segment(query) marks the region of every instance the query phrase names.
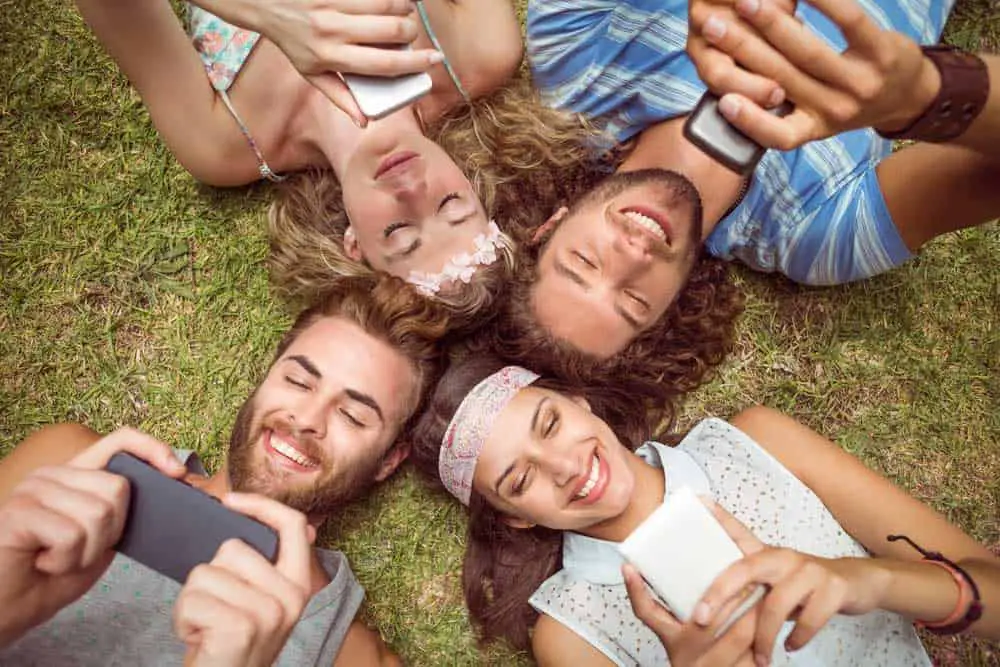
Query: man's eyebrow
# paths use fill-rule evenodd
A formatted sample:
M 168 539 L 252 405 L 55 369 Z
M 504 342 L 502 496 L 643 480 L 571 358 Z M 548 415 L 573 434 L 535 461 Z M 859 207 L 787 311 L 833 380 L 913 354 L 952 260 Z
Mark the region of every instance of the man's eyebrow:
M 348 397 L 355 401 L 363 404 L 372 409 L 377 415 L 381 423 L 384 425 L 385 421 L 383 412 L 377 401 L 372 396 L 349 388 L 344 391 Z
M 582 277 L 557 259 L 554 262 L 554 267 L 557 273 L 576 283 L 585 289 L 589 290 L 590 286 L 586 283 Z
M 637 331 L 641 329 L 641 325 L 637 319 L 619 304 L 615 304 L 614 311 L 631 326 L 630 327 Z
M 286 358 L 288 360 L 297 362 L 304 370 L 315 378 L 320 379 L 322 378 L 322 374 L 312 361 L 303 355 L 292 355 Z

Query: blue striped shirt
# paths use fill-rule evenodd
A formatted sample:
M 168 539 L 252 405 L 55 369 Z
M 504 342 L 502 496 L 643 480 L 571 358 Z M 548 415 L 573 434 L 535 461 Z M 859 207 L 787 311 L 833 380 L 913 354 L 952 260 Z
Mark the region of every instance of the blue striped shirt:
M 810 284 L 837 284 L 868 277 L 895 267 L 911 256 L 890 217 L 875 174 L 876 164 L 891 152 L 891 143 L 867 129 L 849 132 L 790 151 L 767 151 L 759 164 L 742 203 L 716 226 L 705 243 L 711 254 L 726 259 L 738 259 L 759 271 L 780 271 L 797 281 Z M 684 0 L 530 0 L 527 23 L 529 59 L 536 84 L 548 104 L 586 115 L 621 142 L 656 123 L 689 113 L 706 89 L 686 51 L 688 3 Z M 954 0 L 858 0 L 881 27 L 898 31 L 921 43 L 936 43 Z M 845 39 L 832 22 L 807 3 L 800 3 L 796 14 L 838 52 L 846 47 Z

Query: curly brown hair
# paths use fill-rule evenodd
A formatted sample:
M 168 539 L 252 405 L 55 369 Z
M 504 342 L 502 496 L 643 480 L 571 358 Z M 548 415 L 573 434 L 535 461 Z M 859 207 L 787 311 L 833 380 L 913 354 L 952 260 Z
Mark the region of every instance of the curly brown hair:
M 462 108 L 454 109 L 426 130 L 429 138 L 441 145 L 468 177 L 489 215 L 505 232 L 528 208 L 546 211 L 564 197 L 568 184 L 588 180 L 595 148 L 604 139 L 579 117 L 544 107 L 527 80 L 520 79 Z M 269 212 L 270 273 L 280 295 L 298 302 L 311 300 L 332 281 L 347 275 L 371 275 L 372 269 L 365 263 L 348 258 L 342 245 L 349 221 L 343 205 L 341 186 L 332 172 L 315 170 L 295 174 L 278 188 L 277 197 Z M 451 313 L 451 325 L 456 331 L 469 332 L 490 321 L 517 266 L 512 242 L 508 237 L 506 247 L 501 249 L 503 259 L 476 272 L 470 285 L 435 295 Z
M 470 614 L 478 628 L 483 643 L 503 638 L 522 650 L 529 646 L 529 631 L 539 616 L 528 603 L 529 597 L 539 585 L 561 567 L 562 532 L 537 526 L 529 530 L 510 527 L 501 514 L 473 489 L 470 500 L 470 520 L 462 576 L 463 591 Z M 463 360 L 451 364 L 440 380 L 412 431 L 410 459 L 435 487 L 442 488 L 438 471 L 438 461 L 443 437 L 451 420 L 465 396 L 481 381 L 507 365 L 504 361 L 490 355 L 471 355 Z M 647 438 L 648 428 L 643 413 L 636 410 L 634 398 L 618 383 L 581 386 L 557 378 L 541 377 L 532 386 L 586 399 L 593 413 L 608 424 L 624 446 L 633 450 Z
M 734 346 L 736 322 L 743 309 L 743 294 L 732 281 L 727 263 L 711 258 L 701 249 L 684 287 L 658 322 L 640 334 L 622 351 L 606 359 L 590 356 L 551 334 L 539 324 L 532 308 L 531 294 L 537 275 L 537 262 L 545 245 L 541 243 L 520 245 L 518 256 L 519 272 L 513 279 L 504 310 L 490 329 L 477 342 L 477 346 L 488 348 L 509 361 L 532 369 L 539 373 L 559 377 L 579 385 L 594 383 L 616 384 L 629 392 L 666 431 L 673 426 L 681 397 L 707 381 L 713 369 L 722 362 Z

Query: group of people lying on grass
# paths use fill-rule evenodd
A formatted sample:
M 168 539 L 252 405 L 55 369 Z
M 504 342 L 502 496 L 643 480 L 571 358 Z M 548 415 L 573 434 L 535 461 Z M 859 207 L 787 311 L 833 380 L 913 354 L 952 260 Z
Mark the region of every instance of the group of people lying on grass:
M 536 91 L 515 78 L 523 52 L 513 3 L 496 0 L 300 0 L 288 4 L 205 0 L 190 7 L 188 36 L 165 0 L 77 0 L 85 19 L 140 92 L 163 139 L 194 177 L 218 185 L 281 180 L 269 218 L 272 276 L 285 295 L 308 305 L 279 344 L 270 367 L 236 416 L 224 467 L 209 476 L 195 457 L 128 429 L 103 437 L 81 426 L 51 426 L 31 436 L 0 464 L 0 661 L 15 664 L 180 663 L 192 665 L 393 664 L 397 658 L 355 617 L 364 595 L 341 553 L 309 547 L 326 517 L 393 473 L 406 458 L 470 510 L 462 582 L 470 614 L 482 636 L 529 649 L 543 665 L 931 664 L 912 626 L 1000 638 L 1000 562 L 984 546 L 807 427 L 764 407 L 702 422 L 685 435 L 670 433 L 681 397 L 704 382 L 730 350 L 742 300 L 722 260 L 732 259 L 815 286 L 863 279 L 898 266 L 936 235 L 990 220 L 1000 212 L 1000 58 L 919 49 L 939 39 L 951 1 L 744 0 L 529 0 L 526 45 Z M 102 466 L 123 449 L 276 528 L 282 545 L 274 565 L 238 543 L 227 544 L 181 586 L 113 554 L 127 507 L 127 490 Z M 656 601 L 614 547 L 676 490 L 687 485 L 703 495 L 746 556 L 714 582 L 691 620 L 681 623 Z M 720 95 L 723 116 L 769 150 L 748 178 L 727 170 L 684 139 L 681 125 L 707 86 Z M 432 74 L 433 91 L 414 105 L 378 121 L 366 121 L 336 72 L 387 75 L 423 70 Z M 770 586 L 762 602 L 720 634 L 728 611 L 754 583 Z M 894 152 L 889 137 L 927 139 Z M 796 107 L 784 118 L 766 112 L 787 99 Z M 374 43 L 411 43 L 409 52 L 370 47 Z

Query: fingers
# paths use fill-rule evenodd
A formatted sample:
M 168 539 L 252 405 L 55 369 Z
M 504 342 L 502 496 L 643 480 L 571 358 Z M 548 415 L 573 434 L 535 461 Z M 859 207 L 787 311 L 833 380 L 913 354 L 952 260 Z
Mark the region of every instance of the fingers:
M 223 503 L 232 509 L 256 519 L 276 530 L 279 535 L 279 554 L 275 565 L 281 574 L 294 582 L 308 586 L 312 553 L 310 543 L 307 518 L 302 513 L 274 500 L 255 494 L 230 493 L 223 499 Z
M 784 89 L 776 82 L 735 65 L 732 58 L 727 54 L 713 48 L 692 44 L 688 50 L 697 67 L 698 75 L 710 89 L 718 94 L 730 92 L 739 93 L 765 107 L 773 107 L 783 102 L 786 96 Z
M 796 107 L 792 113 L 783 117 L 779 117 L 763 109 L 747 98 L 737 94 L 727 94 L 720 98 L 718 107 L 721 114 L 736 128 L 762 146 L 780 150 L 791 150 L 808 142 L 819 136 L 817 119 L 804 107 Z
M 706 505 L 720 523 L 729 536 L 734 540 L 742 552 L 748 555 L 762 550 L 766 546 L 746 526 L 713 500 L 705 496 L 699 496 L 702 503 Z
M 796 650 L 805 646 L 826 623 L 835 615 L 841 611 L 847 593 L 845 581 L 838 579 L 833 579 L 825 586 L 813 592 L 805 606 L 799 613 L 793 630 L 786 640 L 785 647 L 789 650 Z
M 127 481 L 119 476 L 102 471 L 79 470 L 66 467 L 46 467 L 36 471 L 24 481 L 17 492 L 30 495 L 38 504 L 76 524 L 82 532 L 83 540 L 78 567 L 86 568 L 103 559 L 121 536 L 126 517 L 130 489 Z M 42 558 L 40 563 L 44 566 L 48 558 Z
M 746 8 L 747 2 L 738 3 L 737 8 L 753 29 L 748 30 L 736 23 L 730 30 L 722 29 L 723 36 L 717 38 L 706 33 L 706 38 L 717 48 L 729 54 L 737 61 L 754 71 L 758 71 L 757 66 L 764 62 L 778 62 L 768 51 L 776 51 L 797 69 L 818 79 L 843 89 L 850 85 L 852 77 L 856 75 L 849 62 L 808 27 L 786 12 L 765 1 L 758 4 L 759 8 L 752 12 Z
M 753 584 L 766 584 L 773 585 L 782 579 L 787 573 L 796 570 L 806 558 L 797 552 L 787 549 L 770 548 L 746 557 L 727 568 L 713 583 L 706 592 L 696 608 L 694 619 L 699 625 L 708 625 L 717 615 L 720 609 L 735 596 L 746 590 Z
M 149 463 L 168 476 L 179 478 L 185 474 L 186 468 L 174 455 L 169 446 L 150 436 L 131 428 L 121 428 L 103 438 L 70 461 L 69 465 L 80 468 L 97 469 L 105 467 L 112 456 L 119 452 L 127 452 Z
M 413 0 L 341 0 L 338 6 L 338 11 L 345 14 L 360 15 L 388 15 L 405 16 L 410 14 L 413 10 Z
M 814 7 L 833 21 L 840 29 L 849 45 L 869 52 L 877 50 L 884 33 L 855 0 L 806 0 Z M 752 12 L 748 14 L 741 12 L 749 20 L 753 20 Z M 748 0 L 740 0 L 740 2 L 746 4 Z
M 27 495 L 17 495 L 11 497 L 0 510 L 0 523 L 3 527 L 2 543 L 7 547 L 23 552 L 40 553 L 35 560 L 34 567 L 49 574 L 60 575 L 80 570 L 81 557 L 86 545 L 86 536 L 82 527 L 74 521 L 38 503 L 36 499 Z
M 287 579 L 270 563 L 251 547 L 241 541 L 233 539 L 223 543 L 211 565 L 232 573 L 247 582 L 251 582 L 254 588 L 272 597 L 282 605 L 284 619 L 298 619 L 308 600 L 308 577 L 298 581 Z
M 411 43 L 418 36 L 419 32 L 417 21 L 410 17 L 390 16 L 381 16 L 368 13 L 349 17 L 332 17 L 328 32 L 332 35 L 340 34 L 345 42 L 352 42 L 356 44 L 379 45 L 394 44 L 403 45 Z
M 350 64 L 345 72 L 374 76 L 395 76 L 426 71 L 432 66 L 443 61 L 443 55 L 438 51 L 430 49 L 420 50 L 405 50 L 364 46 L 356 44 L 345 44 L 339 47 L 338 60 Z
M 196 666 L 249 664 L 256 631 L 253 620 L 242 610 L 236 609 L 222 600 L 204 591 L 184 588 L 174 607 L 174 629 L 179 639 L 188 645 L 189 652 L 184 664 L 188 667 Z M 191 659 L 192 652 L 198 657 Z
M 634 614 L 655 632 L 665 644 L 669 643 L 680 630 L 682 625 L 665 607 L 655 600 L 646 588 L 644 581 L 632 565 L 625 564 L 622 569 L 629 598 Z
M 368 120 L 358 105 L 357 102 L 344 82 L 337 73 L 326 73 L 328 74 L 310 75 L 306 76 L 307 80 L 318 89 L 338 108 L 350 117 L 353 122 L 360 128 L 366 127 Z

